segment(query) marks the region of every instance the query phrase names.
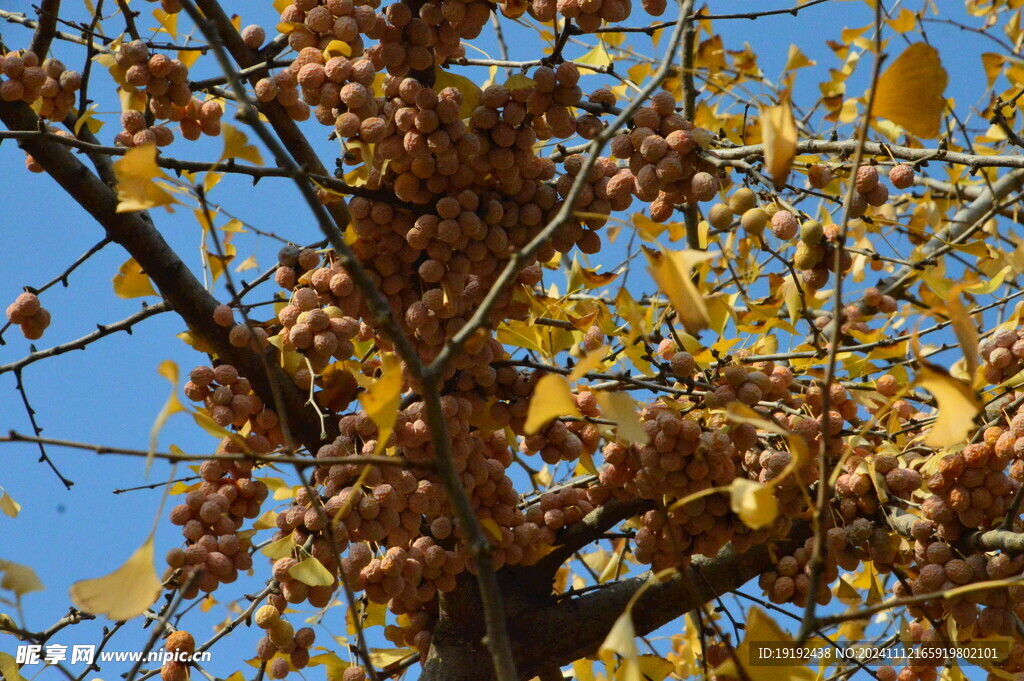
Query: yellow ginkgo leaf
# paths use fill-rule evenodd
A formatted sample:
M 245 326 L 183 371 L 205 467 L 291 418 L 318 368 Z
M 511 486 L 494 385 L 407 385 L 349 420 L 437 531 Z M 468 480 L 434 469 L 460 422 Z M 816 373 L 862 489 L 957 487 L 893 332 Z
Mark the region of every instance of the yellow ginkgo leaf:
M 579 412 L 568 382 L 564 376 L 557 374 L 547 374 L 538 381 L 535 387 L 534 393 L 530 401 L 524 430 L 525 434 L 530 435 L 536 432 L 554 418 L 562 416 L 580 416 Z
M 7 681 L 24 681 L 24 677 L 20 676 L 19 667 L 15 658 L 8 653 L 0 652 L 0 677 Z
M 663 681 L 668 675 L 674 671 L 675 665 L 666 659 L 654 654 L 647 654 L 638 656 L 637 662 L 642 678 L 646 681 Z
M 522 74 L 514 74 L 507 79 L 504 85 L 510 91 L 514 90 L 525 89 L 532 87 L 537 83 L 534 80 Z
M 72 602 L 82 611 L 97 615 L 105 615 L 112 620 L 119 621 L 128 620 L 145 612 L 159 597 L 162 585 L 154 569 L 154 543 L 151 535 L 140 548 L 118 569 L 103 577 L 79 581 L 73 584 L 69 591 Z
M 482 94 L 480 87 L 467 78 L 444 69 L 436 67 L 434 87 L 436 92 L 447 87 L 455 87 L 462 95 L 462 101 L 459 111 L 460 118 L 467 118 L 480 103 Z
M 779 511 L 774 486 L 763 484 L 757 481 L 737 477 L 730 485 L 730 503 L 733 512 L 737 514 L 744 523 L 753 530 L 758 530 L 771 524 L 777 518 Z
M 21 507 L 1 486 L 0 489 L 0 511 L 11 518 L 15 518 L 20 513 Z
M 118 273 L 114 276 L 112 282 L 115 294 L 122 298 L 131 298 L 152 295 L 157 295 L 148 277 L 134 258 L 130 258 L 119 267 Z
M 335 579 L 329 570 L 327 570 L 319 560 L 312 556 L 309 556 L 296 564 L 289 569 L 289 574 L 295 579 L 309 586 L 329 586 L 333 584 Z
M 501 528 L 493 518 L 485 518 L 480 520 L 481 526 L 490 537 L 492 539 L 500 543 L 502 537 Z
M 796 153 L 797 144 L 797 130 L 789 100 L 784 100 L 778 105 L 761 109 L 760 119 L 764 152 L 765 168 L 778 189 L 784 184 Z
M 176 203 L 175 199 L 155 181 L 159 179 L 168 179 L 156 164 L 157 149 L 155 144 L 147 144 L 129 150 L 122 158 L 113 164 L 117 185 L 119 202 L 115 212 L 119 213 L 143 210 L 159 206 L 169 206 Z
M 929 446 L 939 448 L 951 446 L 963 442 L 974 425 L 975 418 L 981 410 L 980 400 L 972 388 L 967 384 L 953 377 L 940 367 L 922 362 L 916 383 L 934 396 L 938 409 L 937 419 L 925 433 L 924 443 Z
M 348 58 L 352 56 L 352 47 L 347 42 L 339 40 L 331 40 L 323 51 L 324 57 L 327 60 L 339 56 Z
M 1011 274 L 1013 270 L 1012 266 L 1007 265 L 985 281 L 964 286 L 964 291 L 973 295 L 988 295 L 992 293 L 1001 286 L 1007 275 Z
M 31 567 L 6 560 L 0 560 L 0 573 L 4 574 L 0 582 L 0 588 L 9 590 L 20 596 L 33 592 L 45 590 L 43 585 Z
M 245 134 L 233 126 L 224 122 L 221 127 L 224 146 L 220 161 L 232 158 L 237 158 L 248 161 L 256 165 L 263 165 L 261 154 L 255 145 L 249 144 Z
M 811 681 L 817 678 L 816 673 L 796 660 L 783 666 L 760 666 L 752 669 L 748 666 L 756 651 L 750 650 L 753 644 L 791 644 L 792 638 L 770 617 L 758 608 L 752 606 L 745 620 L 745 632 L 743 642 L 735 648 L 735 653 L 714 669 L 714 676 L 763 679 L 767 681 Z M 736 668 L 737 662 L 744 667 L 745 674 Z M 812 642 L 808 642 L 808 646 L 817 645 Z
M 291 556 L 292 552 L 295 547 L 295 543 L 290 533 L 281 539 L 272 542 L 261 548 L 260 552 L 264 555 L 273 560 L 277 560 L 281 558 Z
M 766 417 L 743 403 L 734 401 L 728 404 L 726 408 L 726 415 L 729 420 L 736 423 L 753 425 L 755 428 L 776 434 L 784 435 L 790 432 L 781 426 L 771 421 Z
M 872 113 L 903 127 L 912 135 L 925 138 L 933 138 L 939 135 L 941 118 L 946 105 L 943 95 L 949 77 L 942 65 L 937 49 L 920 41 L 909 46 L 882 73 L 877 82 Z
M 588 352 L 576 365 L 568 378 L 569 383 L 574 382 L 582 378 L 588 373 L 595 370 L 604 368 L 604 358 L 609 354 L 609 347 L 603 344 L 602 346 Z
M 147 456 L 145 470 L 147 475 L 156 449 L 158 434 L 170 416 L 186 410 L 177 398 L 177 391 L 179 379 L 179 371 L 177 366 L 172 360 L 165 360 L 158 366 L 158 373 L 169 381 L 172 386 L 170 395 L 155 420 L 150 433 L 149 448 Z
M 815 61 L 810 59 L 795 45 L 791 43 L 789 50 L 785 66 L 783 71 L 789 71 L 816 65 Z
M 628 393 L 619 391 L 615 392 L 598 391 L 596 396 L 604 417 L 616 422 L 616 432 L 619 439 L 632 444 L 647 444 L 650 440 L 639 419 L 639 404 Z
M 963 352 L 969 383 L 973 381 L 980 363 L 978 331 L 969 313 L 961 300 L 960 293 L 962 285 L 957 285 L 950 296 L 946 300 L 946 305 L 952 327 Z
M 687 332 L 693 334 L 709 325 L 710 319 L 704 297 L 691 279 L 692 270 L 697 264 L 714 258 L 718 254 L 695 250 L 673 251 L 657 251 L 641 245 L 649 264 L 649 269 L 655 281 L 671 302 L 681 323 Z
M 574 60 L 574 63 L 587 65 L 597 67 L 606 67 L 612 65 L 612 60 L 604 44 L 599 42 L 595 47 L 585 54 Z
M 414 655 L 419 656 L 418 651 L 412 648 L 407 647 L 403 648 L 394 648 L 390 649 L 372 648 L 369 650 L 371 660 L 375 667 L 382 669 L 392 664 L 400 662 Z
M 615 676 L 616 680 L 627 681 L 643 681 L 643 675 L 640 668 L 636 643 L 636 636 L 632 618 L 631 606 L 627 608 L 616 620 L 599 650 L 599 654 L 601 654 L 610 660 L 612 654 L 620 656 L 621 660 L 619 671 Z
M 382 375 L 364 392 L 358 398 L 367 414 L 378 427 L 377 444 L 373 454 L 379 454 L 385 447 L 394 427 L 398 414 L 403 386 L 402 363 L 394 353 L 381 353 L 381 367 Z

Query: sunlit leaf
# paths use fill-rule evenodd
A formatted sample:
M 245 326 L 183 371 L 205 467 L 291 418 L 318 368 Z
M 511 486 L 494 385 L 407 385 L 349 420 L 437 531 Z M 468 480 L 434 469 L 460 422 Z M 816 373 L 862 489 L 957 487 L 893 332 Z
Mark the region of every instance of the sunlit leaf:
M 311 555 L 292 566 L 289 570 L 289 574 L 295 579 L 309 586 L 329 586 L 333 584 L 335 579 L 331 573 L 319 560 Z
M 134 258 L 130 258 L 122 264 L 112 281 L 115 294 L 122 298 L 132 298 L 153 295 L 157 295 L 148 277 Z
M 43 585 L 31 567 L 6 560 L 0 559 L 0 573 L 4 574 L 0 582 L 0 588 L 6 589 L 20 596 L 30 593 L 45 590 Z
M 359 400 L 367 414 L 378 427 L 377 443 L 374 453 L 378 454 L 385 448 L 393 430 L 398 414 L 403 386 L 402 363 L 395 353 L 383 352 L 381 356 L 381 377 L 359 396 Z
M 116 211 L 119 213 L 143 210 L 159 206 L 169 206 L 178 202 L 155 180 L 168 178 L 156 164 L 157 147 L 153 143 L 129 149 L 124 156 L 113 164 L 117 185 L 119 202 Z
M 170 395 L 155 420 L 150 432 L 149 445 L 146 462 L 145 471 L 147 475 L 156 450 L 159 433 L 170 416 L 185 410 L 177 396 L 179 373 L 177 365 L 172 360 L 165 360 L 158 366 L 158 373 L 169 381 L 172 386 Z
M 609 346 L 602 345 L 594 350 L 588 352 L 576 365 L 567 380 L 571 383 L 583 378 L 587 373 L 604 368 L 604 357 L 609 353 Z
M 812 681 L 817 678 L 817 674 L 796 660 L 786 665 L 771 665 L 751 667 L 750 660 L 755 651 L 751 651 L 752 644 L 789 643 L 793 638 L 781 628 L 779 624 L 758 607 L 751 607 L 745 619 L 745 632 L 743 641 L 735 650 L 735 654 L 731 656 L 713 670 L 715 677 L 755 678 L 759 681 Z M 744 667 L 743 673 L 737 667 L 737 662 Z
M 291 533 L 282 538 L 264 546 L 260 549 L 260 553 L 273 560 L 276 560 L 281 558 L 290 556 L 295 547 L 295 543 Z
M 749 528 L 756 530 L 768 526 L 778 517 L 779 511 L 774 486 L 763 484 L 757 481 L 737 477 L 730 485 L 730 503 L 732 509 Z
M 392 664 L 400 662 L 412 656 L 418 656 L 419 652 L 411 647 L 389 649 L 373 648 L 370 649 L 370 659 L 377 668 L 384 668 Z
M 221 124 L 224 147 L 220 160 L 235 158 L 248 161 L 255 165 L 263 165 L 263 161 L 260 153 L 256 146 L 248 143 L 247 135 L 228 123 Z
M 616 434 L 618 439 L 633 444 L 645 444 L 649 443 L 649 438 L 639 419 L 639 411 L 640 407 L 635 399 L 625 392 L 618 391 L 614 392 L 598 391 L 596 396 L 604 417 L 616 422 Z
M 952 295 L 946 299 L 946 304 L 952 326 L 964 355 L 968 375 L 972 383 L 980 363 L 980 358 L 978 346 L 979 342 L 977 330 L 972 319 L 959 294 L 960 286 L 956 286 Z
M 154 543 L 151 535 L 142 546 L 118 569 L 103 577 L 75 582 L 69 591 L 72 602 L 82 611 L 97 615 L 105 615 L 115 621 L 128 620 L 145 612 L 156 600 L 163 586 L 154 569 Z
M 0 676 L 6 681 L 26 681 L 20 673 L 16 659 L 8 653 L 4 652 L 0 652 Z
M 571 392 L 569 383 L 564 376 L 557 374 L 547 374 L 538 381 L 535 387 L 533 395 L 530 400 L 524 431 L 527 435 L 535 433 L 554 418 L 565 416 L 580 416 L 579 412 Z
M 982 408 L 979 398 L 969 385 L 951 376 L 941 367 L 922 362 L 917 379 L 917 384 L 933 395 L 938 406 L 938 418 L 926 431 L 924 442 L 928 446 L 940 448 L 954 445 L 963 442 L 974 425 L 974 420 Z
M 783 185 L 790 170 L 796 152 L 797 130 L 789 100 L 784 100 L 778 105 L 761 109 L 760 116 L 761 129 L 764 148 L 765 167 L 777 188 Z
M 930 45 L 921 42 L 910 45 L 881 73 L 876 86 L 872 114 L 885 118 L 901 126 L 916 137 L 933 138 L 939 135 L 941 117 L 946 105 L 943 94 L 949 78 L 940 61 L 938 51 Z
M 641 246 L 648 261 L 651 274 L 661 290 L 667 295 L 673 306 L 680 321 L 687 332 L 693 334 L 709 325 L 710 320 L 704 296 L 700 293 L 691 278 L 692 270 L 697 264 L 714 258 L 718 254 L 694 250 L 674 251 L 657 251 Z
M 578 64 L 583 64 L 600 68 L 612 65 L 612 59 L 603 43 L 598 43 L 594 48 L 580 57 L 573 61 Z
M 1 486 L 0 489 L 0 511 L 11 518 L 15 518 L 20 513 L 21 507 Z
M 815 65 L 817 63 L 810 59 L 795 45 L 790 46 L 786 64 L 784 68 L 785 72 Z

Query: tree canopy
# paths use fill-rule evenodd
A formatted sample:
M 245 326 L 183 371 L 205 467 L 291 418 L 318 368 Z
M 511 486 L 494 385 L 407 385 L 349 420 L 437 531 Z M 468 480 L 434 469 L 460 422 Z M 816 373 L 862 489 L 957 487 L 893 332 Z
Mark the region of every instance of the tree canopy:
M 32 461 L 53 494 L 79 495 L 64 450 L 76 450 L 119 495 L 149 491 L 138 515 L 157 519 L 106 576 L 92 564 L 106 552 L 102 532 L 71 567 L 33 563 L 31 551 L 0 547 L 0 674 L 12 681 L 44 674 L 76 680 L 327 678 L 329 680 L 1024 679 L 1024 132 L 1016 110 L 1023 94 L 1021 1 L 804 0 L 786 4 L 643 0 L 42 0 L 32 8 L 0 9 L 0 154 L 12 184 L 1 188 L 12 252 L 24 244 L 36 255 L 30 282 L 4 275 L 0 375 L 11 375 L 2 443 L 6 455 Z M 62 426 L 24 375 L 60 384 L 59 357 L 88 366 L 97 351 L 135 352 L 146 328 L 166 330 L 142 343 L 162 380 L 104 368 L 107 384 L 62 386 L 57 407 L 103 413 L 107 431 L 95 441 Z M 0 524 L 27 523 L 20 500 L 28 466 L 0 474 Z M 122 648 L 168 655 L 138 660 L 60 658 L 58 648 L 87 638 L 97 653 Z M 63 571 L 75 571 L 66 600 L 53 613 L 36 607 L 34 595 Z M 131 402 L 135 382 L 170 394 L 154 416 Z M 66 520 L 94 530 L 117 524 L 78 505 Z M 111 475 L 106 454 L 138 463 L 129 477 Z M 124 443 L 116 422 L 145 423 L 146 436 Z M 24 217 L 53 206 L 52 223 L 38 230 Z M 68 242 L 83 255 L 56 262 Z

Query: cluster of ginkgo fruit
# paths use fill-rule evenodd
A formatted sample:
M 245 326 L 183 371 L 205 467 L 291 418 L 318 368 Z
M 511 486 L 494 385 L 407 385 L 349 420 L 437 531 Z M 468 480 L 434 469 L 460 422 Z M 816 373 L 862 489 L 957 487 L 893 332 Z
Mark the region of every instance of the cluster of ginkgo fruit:
M 23 292 L 6 308 L 6 317 L 10 323 L 19 325 L 23 335 L 30 340 L 40 339 L 52 320 L 48 310 L 43 308 L 37 295 L 29 292 Z

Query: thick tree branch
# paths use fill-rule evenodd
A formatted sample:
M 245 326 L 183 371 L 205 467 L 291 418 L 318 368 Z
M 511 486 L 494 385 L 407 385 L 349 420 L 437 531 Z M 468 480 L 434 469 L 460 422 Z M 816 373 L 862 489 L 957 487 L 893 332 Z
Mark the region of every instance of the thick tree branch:
M 39 7 L 38 14 L 39 20 L 28 51 L 35 53 L 41 59 L 45 59 L 55 35 L 60 7 L 60 0 L 42 0 Z

